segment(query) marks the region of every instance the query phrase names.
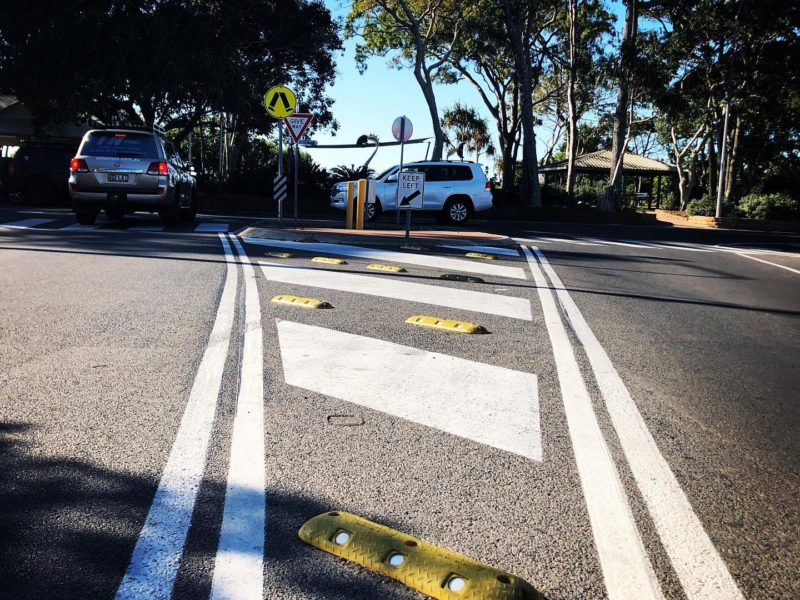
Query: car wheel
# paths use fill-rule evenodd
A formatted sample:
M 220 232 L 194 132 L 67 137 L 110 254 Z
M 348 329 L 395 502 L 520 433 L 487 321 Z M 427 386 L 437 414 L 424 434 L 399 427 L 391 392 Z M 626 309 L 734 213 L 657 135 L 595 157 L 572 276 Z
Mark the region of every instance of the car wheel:
M 174 227 L 178 225 L 180 218 L 181 211 L 180 206 L 180 189 L 176 188 L 174 191 L 172 204 L 158 211 L 160 219 L 163 225 L 167 227 Z
M 79 224 L 84 225 L 94 225 L 98 212 L 97 210 L 83 210 L 76 212 L 76 219 Z
M 379 201 L 376 197 L 375 203 L 368 203 L 366 206 L 366 211 L 365 220 L 368 222 L 373 222 L 382 212 Z
M 190 207 L 180 209 L 180 220 L 183 222 L 191 223 L 195 222 L 196 218 L 197 210 L 197 196 L 196 191 L 193 191 L 192 196 L 191 203 Z
M 447 223 L 458 226 L 466 223 L 469 219 L 472 213 L 472 205 L 470 199 L 463 197 L 456 197 L 447 201 L 444 208 L 443 215 Z
M 10 204 L 18 205 L 22 204 L 24 199 L 24 193 L 20 190 L 12 190 L 8 192 L 8 200 Z

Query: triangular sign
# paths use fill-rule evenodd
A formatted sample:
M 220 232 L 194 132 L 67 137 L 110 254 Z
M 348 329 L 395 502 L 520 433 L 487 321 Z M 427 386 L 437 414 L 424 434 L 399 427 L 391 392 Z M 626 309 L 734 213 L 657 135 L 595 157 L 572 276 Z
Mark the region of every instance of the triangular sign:
M 284 121 L 292 138 L 296 143 L 300 140 L 310 123 L 314 115 L 307 113 L 295 113 L 285 118 Z

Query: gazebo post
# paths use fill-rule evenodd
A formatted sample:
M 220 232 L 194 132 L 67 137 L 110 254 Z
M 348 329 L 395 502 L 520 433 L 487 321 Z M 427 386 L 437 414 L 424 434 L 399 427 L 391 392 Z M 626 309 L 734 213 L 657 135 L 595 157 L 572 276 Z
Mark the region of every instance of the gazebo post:
M 660 210 L 660 202 L 661 182 L 661 178 L 660 175 L 657 179 L 657 183 L 656 204 L 656 208 Z

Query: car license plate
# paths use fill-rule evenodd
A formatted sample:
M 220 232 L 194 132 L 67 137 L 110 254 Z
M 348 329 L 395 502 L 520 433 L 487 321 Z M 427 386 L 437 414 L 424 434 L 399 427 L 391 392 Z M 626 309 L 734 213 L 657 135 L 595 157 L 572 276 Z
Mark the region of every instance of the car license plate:
M 108 174 L 107 179 L 108 183 L 127 183 L 129 180 L 129 174 Z

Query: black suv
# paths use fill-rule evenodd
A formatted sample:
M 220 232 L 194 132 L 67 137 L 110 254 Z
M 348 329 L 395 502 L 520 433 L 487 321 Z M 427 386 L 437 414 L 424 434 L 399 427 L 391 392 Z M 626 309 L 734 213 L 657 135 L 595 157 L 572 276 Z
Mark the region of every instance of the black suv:
M 28 142 L 21 145 L 8 166 L 8 172 L 3 182 L 9 201 L 17 204 L 23 202 L 41 204 L 48 204 L 58 200 L 67 200 L 67 185 L 70 161 L 78 147 L 77 143 Z

